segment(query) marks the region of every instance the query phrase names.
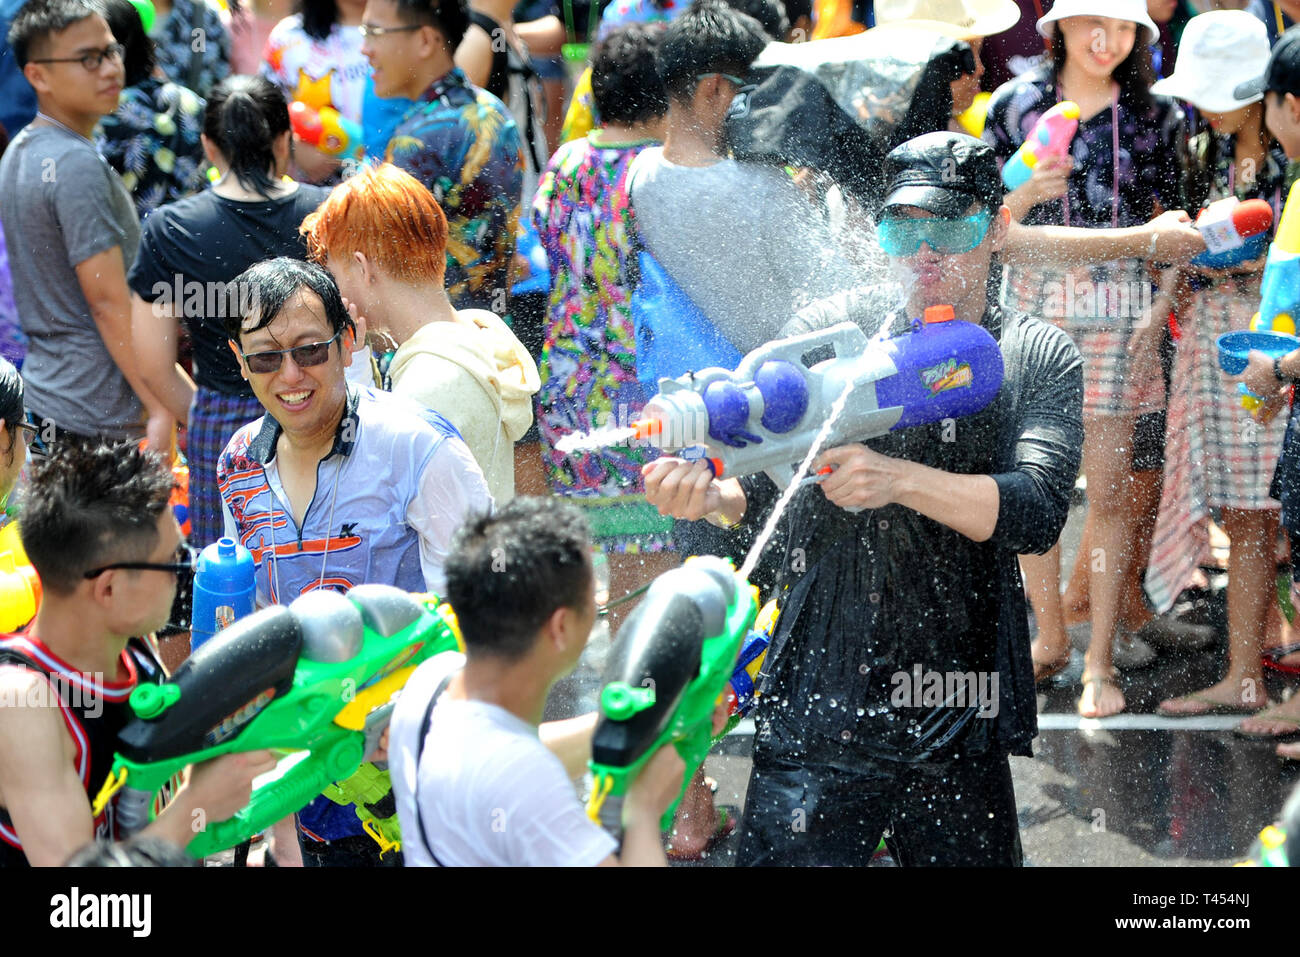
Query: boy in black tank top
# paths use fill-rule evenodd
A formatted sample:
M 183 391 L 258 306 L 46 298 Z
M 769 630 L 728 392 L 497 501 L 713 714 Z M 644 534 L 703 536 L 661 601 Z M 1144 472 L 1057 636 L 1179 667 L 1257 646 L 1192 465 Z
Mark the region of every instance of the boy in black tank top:
M 97 820 L 90 805 L 110 771 L 119 729 L 132 717 L 126 699 L 141 682 L 161 682 L 166 676 L 153 638 L 141 639 L 167 622 L 179 573 L 193 562 L 168 504 L 172 479 L 158 457 L 129 446 L 87 448 L 69 444 L 38 466 L 24 499 L 21 526 L 24 549 L 42 581 L 44 596 L 35 620 L 20 633 L 0 637 L 0 866 L 59 865 L 91 838 L 116 839 L 112 801 Z M 144 832 L 184 847 L 193 837 L 197 810 L 213 821 L 226 819 L 248 803 L 252 778 L 274 767 L 273 755 L 266 751 L 225 757 L 196 767 L 170 804 Z

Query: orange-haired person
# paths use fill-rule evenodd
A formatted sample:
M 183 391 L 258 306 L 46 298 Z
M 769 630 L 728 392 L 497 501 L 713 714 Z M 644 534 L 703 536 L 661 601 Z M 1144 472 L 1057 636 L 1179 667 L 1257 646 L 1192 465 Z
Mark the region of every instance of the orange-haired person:
M 457 427 L 486 477 L 494 500 L 500 506 L 514 496 L 514 444 L 532 423 L 531 396 L 539 389 L 538 369 L 526 349 L 498 316 L 484 309 L 454 309 L 444 286 L 448 245 L 448 221 L 432 194 L 419 180 L 392 164 L 368 167 L 335 188 L 325 202 L 301 224 L 311 257 L 331 272 L 356 319 L 363 319 L 368 331 L 391 337 L 397 348 L 383 378 L 384 386 L 442 414 Z

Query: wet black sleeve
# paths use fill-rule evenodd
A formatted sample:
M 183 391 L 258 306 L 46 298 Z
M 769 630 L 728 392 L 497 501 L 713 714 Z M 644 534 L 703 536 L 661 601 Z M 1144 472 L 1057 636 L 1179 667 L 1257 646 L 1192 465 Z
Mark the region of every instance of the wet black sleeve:
M 741 522 L 747 526 L 757 526 L 764 521 L 779 496 L 779 491 L 773 481 L 763 472 L 754 475 L 742 477 L 738 480 L 746 499 L 746 509 Z
M 1081 416 L 1083 387 L 1081 355 L 1066 333 L 1039 320 L 1022 320 L 1012 333 L 1019 338 L 1018 361 L 1008 361 L 1008 377 L 1019 392 L 1013 406 L 1017 419 L 1009 433 L 1014 444 L 1008 470 L 992 476 L 999 488 L 999 515 L 991 541 L 1017 554 L 1043 554 L 1056 543 L 1067 519 L 1071 492 L 1078 474 L 1082 453 L 1083 429 Z M 1011 360 L 1008 337 L 1004 332 L 1004 356 Z

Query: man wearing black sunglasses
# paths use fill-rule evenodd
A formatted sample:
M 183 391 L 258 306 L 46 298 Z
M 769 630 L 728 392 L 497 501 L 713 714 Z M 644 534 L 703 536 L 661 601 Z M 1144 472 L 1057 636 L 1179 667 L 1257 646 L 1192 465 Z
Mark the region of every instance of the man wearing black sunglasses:
M 306 591 L 324 587 L 344 591 L 363 583 L 385 583 L 416 592 L 444 590 L 443 564 L 454 533 L 470 515 L 487 513 L 493 505 L 483 476 L 455 427 L 439 414 L 393 394 L 348 386 L 345 376 L 357 331 L 328 272 L 317 265 L 283 257 L 254 265 L 234 281 L 254 306 L 247 315 L 226 319 L 226 330 L 242 371 L 267 414 L 237 432 L 218 459 L 217 478 L 226 517 L 226 532 L 250 550 L 256 563 L 257 605 L 288 603 Z M 378 864 L 379 848 L 364 832 L 353 809 L 320 798 L 298 815 L 305 864 Z
M 39 464 L 25 493 L 21 531 L 25 549 L 42 582 L 44 594 L 35 621 L 18 634 L 0 637 L 0 866 L 57 865 L 93 837 L 115 838 L 113 802 L 95 819 L 90 800 L 98 795 L 110 771 L 119 730 L 134 716 L 127 704 L 131 691 L 141 683 L 159 683 L 165 675 L 152 634 L 168 620 L 179 575 L 192 567 L 193 554 L 184 544 L 170 505 L 171 475 L 156 456 L 129 445 L 88 447 L 69 443 Z M 248 803 L 252 778 L 274 766 L 273 755 L 266 751 L 222 758 L 196 767 L 187 784 L 145 832 L 184 847 L 193 836 L 194 811 L 201 810 L 211 821 L 226 819 Z
M 957 318 L 982 324 L 1000 343 L 1005 372 L 998 398 L 978 414 L 826 450 L 812 464 L 829 475 L 796 495 L 787 514 L 789 546 L 777 592 L 784 596 L 764 671 L 753 768 L 738 864 L 866 864 L 883 835 L 901 865 L 1017 865 L 1022 862 L 1009 754 L 1029 755 L 1036 711 L 1026 605 L 1016 555 L 1047 552 L 1061 533 L 1081 455 L 1082 363 L 1077 349 L 1063 331 L 1041 321 L 1000 309 L 991 266 L 1007 235 L 1009 217 L 992 148 L 962 134 L 938 132 L 907 141 L 889 154 L 879 236 L 909 297 L 901 312 L 874 295 L 850 293 L 811 307 L 801 317 L 805 330 L 853 320 L 872 332 L 904 333 L 929 307 L 950 306 Z M 731 524 L 761 521 L 777 496 L 775 486 L 763 476 L 711 482 L 704 464 L 661 459 L 645 467 L 647 497 L 669 515 Z

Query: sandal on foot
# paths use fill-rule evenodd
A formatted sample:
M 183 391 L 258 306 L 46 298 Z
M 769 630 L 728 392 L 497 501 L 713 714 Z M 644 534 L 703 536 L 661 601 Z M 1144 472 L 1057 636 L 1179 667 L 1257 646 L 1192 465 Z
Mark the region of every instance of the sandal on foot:
M 1090 684 L 1108 685 L 1114 687 L 1123 696 L 1115 674 L 1096 673 L 1085 670 L 1081 678 L 1081 682 L 1085 692 Z M 1092 716 L 1084 715 L 1080 708 L 1083 697 L 1082 693 L 1075 709 L 1081 716 L 1096 719 L 1112 716 L 1123 712 L 1127 706 L 1127 700 L 1120 710 L 1107 715 L 1096 715 Z
M 1262 709 L 1264 705 L 1244 705 L 1240 703 L 1222 702 L 1198 692 L 1184 695 L 1161 703 L 1157 708 L 1158 715 L 1170 717 L 1196 717 L 1210 715 L 1257 715 Z M 1188 709 L 1169 708 L 1165 706 L 1173 702 L 1194 702 L 1204 707 Z
M 1278 733 L 1249 731 L 1239 727 L 1232 729 L 1235 736 L 1249 740 L 1282 742 L 1300 738 L 1300 719 L 1287 715 L 1270 713 L 1281 710 L 1280 706 L 1258 712 L 1253 716 L 1260 720 L 1293 726 L 1291 730 Z
M 718 805 L 716 809 L 717 813 L 717 824 L 714 832 L 704 847 L 699 851 L 693 853 L 689 852 L 679 852 L 669 849 L 664 852 L 669 861 L 680 862 L 697 862 L 703 860 L 714 847 L 732 834 L 736 829 L 739 817 L 739 808 L 734 805 Z
M 1300 674 L 1300 663 L 1288 663 L 1281 660 L 1289 656 L 1300 652 L 1300 643 L 1294 643 L 1265 649 L 1262 651 L 1263 666 L 1267 669 L 1286 674 Z

